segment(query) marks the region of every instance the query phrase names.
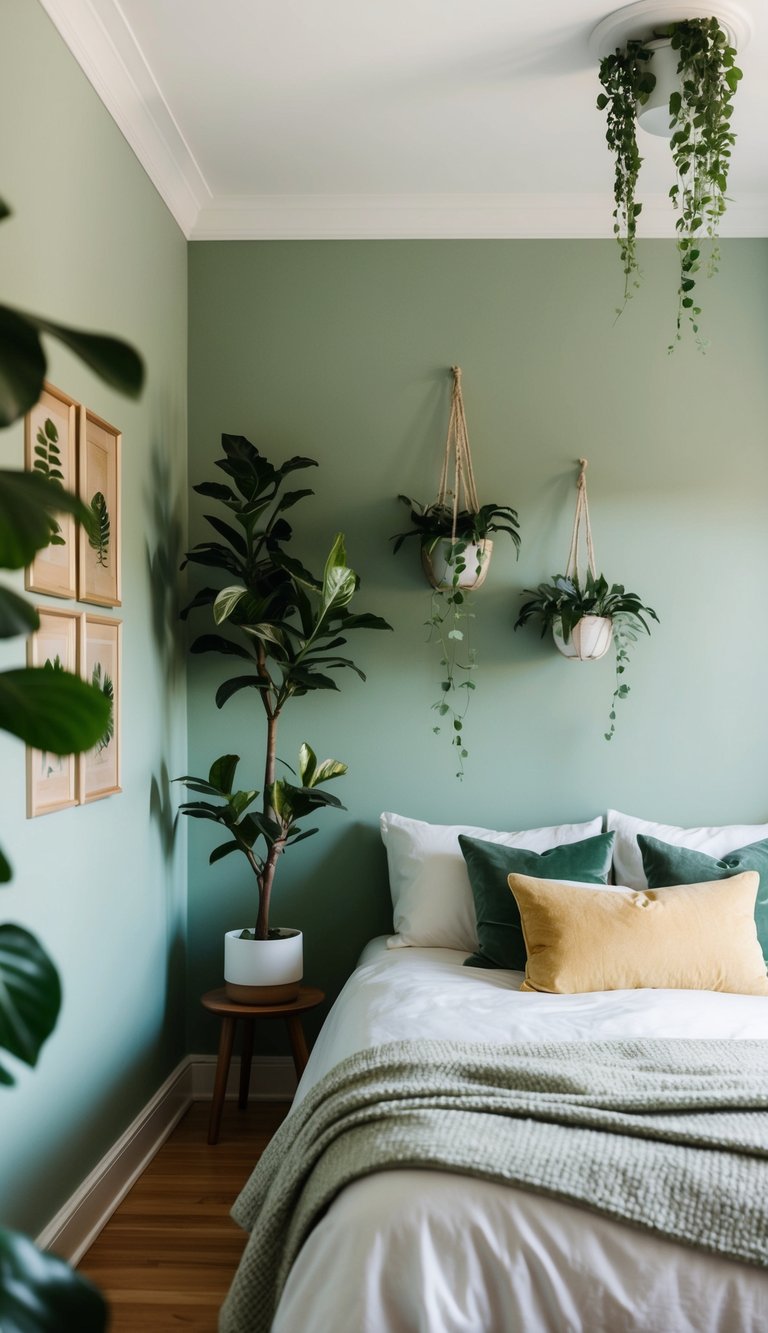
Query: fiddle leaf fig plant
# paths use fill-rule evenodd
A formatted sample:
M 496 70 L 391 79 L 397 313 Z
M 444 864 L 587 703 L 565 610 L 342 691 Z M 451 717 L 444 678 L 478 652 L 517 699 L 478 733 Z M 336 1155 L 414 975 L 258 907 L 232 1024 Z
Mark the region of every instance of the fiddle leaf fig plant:
M 457 764 L 456 778 L 464 777 L 464 760 L 469 756 L 465 734 L 465 720 L 472 692 L 477 688 L 472 676 L 477 664 L 476 652 L 471 642 L 471 624 L 475 617 L 472 574 L 478 587 L 489 555 L 480 545 L 494 532 L 507 532 L 518 552 L 520 544 L 519 521 L 514 508 L 489 503 L 475 510 L 463 509 L 455 513 L 451 505 L 439 502 L 427 505 L 401 494 L 397 498 L 410 509 L 411 528 L 392 537 L 395 554 L 409 538 L 418 537 L 423 559 L 432 556 L 440 542 L 445 543 L 446 581 L 440 586 L 433 585 L 428 630 L 439 646 L 441 671 L 440 694 L 432 706 L 438 717 L 432 733 L 440 735 L 443 725 L 448 725 Z M 468 569 L 470 580 L 463 579 Z
M 295 456 L 277 468 L 244 436 L 222 435 L 223 457 L 216 461 L 229 483 L 203 482 L 193 489 L 225 507 L 226 520 L 214 513 L 204 516 L 220 540 L 201 542 L 187 553 L 186 562 L 220 571 L 229 581 L 222 587 L 202 587 L 181 614 L 207 607 L 216 629 L 225 628 L 227 634 L 206 632 L 191 642 L 192 654 L 214 652 L 238 662 L 238 671 L 219 685 L 215 699 L 218 708 L 241 691 L 253 691 L 265 723 L 262 785 L 232 792 L 239 757 L 223 754 L 211 767 L 207 780 L 191 776 L 178 779 L 197 793 L 218 800 L 183 804 L 184 814 L 221 823 L 231 836 L 208 857 L 212 863 L 237 850 L 244 855 L 256 878 L 258 900 L 253 937 L 262 940 L 270 937 L 269 915 L 274 878 L 280 856 L 287 847 L 317 831 L 298 828 L 297 821 L 326 806 L 343 808 L 337 798 L 318 788 L 347 770 L 339 760 L 319 761 L 306 743 L 300 751 L 297 784 L 276 777 L 278 726 L 289 701 L 319 691 L 337 690 L 336 671 L 350 668 L 364 681 L 366 676 L 352 660 L 337 651 L 346 645 L 348 634 L 359 629 L 391 629 L 381 617 L 348 609 L 359 587 L 359 576 L 347 565 L 344 535 L 336 534 L 319 579 L 285 549 L 294 532 L 284 514 L 313 493 L 310 489 L 282 490 L 290 473 L 318 465 L 311 459 Z M 263 853 L 253 850 L 259 838 L 264 842 Z M 260 809 L 252 808 L 261 795 Z
M 694 292 L 702 263 L 702 243 L 711 242 L 704 272 L 709 276 L 718 270 L 719 254 L 716 242 L 720 220 L 726 210 L 728 174 L 735 137 L 731 129 L 734 96 L 743 72 L 736 66 L 736 53 L 716 18 L 692 18 L 669 24 L 664 33 L 654 33 L 652 40 L 667 39 L 678 56 L 678 88 L 671 93 L 669 103 L 671 150 L 677 179 L 668 192 L 678 215 L 675 223 L 679 264 L 675 337 L 668 350 L 681 340 L 683 323 L 689 322 L 700 351 L 707 347 L 698 323 L 702 311 Z M 617 314 L 621 313 L 640 278 L 636 250 L 636 222 L 643 206 L 635 199 L 642 160 L 637 143 L 637 106 L 645 105 L 657 82 L 650 64 L 654 52 L 648 42 L 632 40 L 600 61 L 601 92 L 596 106 L 607 113 L 606 141 L 615 161 L 614 186 L 614 232 L 618 241 L 624 277 L 624 301 Z
M 639 632 L 650 634 L 649 617 L 658 623 L 659 618 L 653 608 L 642 603 L 638 595 L 628 591 L 620 584 L 609 584 L 603 575 L 594 575 L 589 569 L 582 583 L 578 576 L 554 575 L 550 582 L 540 584 L 535 590 L 527 590 L 522 594 L 530 599 L 522 606 L 514 627 L 515 631 L 532 620 L 541 623 L 541 638 L 548 632 L 559 632 L 567 645 L 579 621 L 586 616 L 604 617 L 612 621 L 615 662 L 615 684 L 609 714 L 609 729 L 604 735 L 609 742 L 615 733 L 616 703 L 628 697 L 630 687 L 623 679 L 629 663 L 629 650 L 637 640 Z

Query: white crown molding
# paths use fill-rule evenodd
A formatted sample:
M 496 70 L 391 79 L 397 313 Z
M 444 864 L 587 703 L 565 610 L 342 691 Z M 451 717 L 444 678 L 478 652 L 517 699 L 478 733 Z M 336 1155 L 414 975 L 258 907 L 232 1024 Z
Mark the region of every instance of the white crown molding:
M 597 24 L 589 37 L 589 47 L 595 58 L 601 58 L 626 45 L 628 40 L 648 40 L 657 32 L 666 30 L 671 23 L 696 18 L 715 17 L 726 34 L 730 44 L 742 53 L 752 33 L 750 18 L 741 7 L 729 0 L 639 0 L 632 4 L 626 5 L 608 15 Z
M 329 239 L 574 239 L 612 238 L 612 196 L 607 195 L 432 195 L 372 196 L 275 195 L 250 198 L 215 199 L 201 210 L 190 234 L 190 240 Z M 768 235 L 768 198 L 756 197 L 731 202 L 720 229 L 723 237 L 752 237 Z M 645 200 L 638 227 L 641 238 L 674 238 L 675 215 L 667 197 L 661 196 Z
M 201 208 L 211 202 L 210 190 L 150 70 L 118 4 L 113 0 L 41 0 L 42 5 L 131 147 L 183 232 L 188 237 Z

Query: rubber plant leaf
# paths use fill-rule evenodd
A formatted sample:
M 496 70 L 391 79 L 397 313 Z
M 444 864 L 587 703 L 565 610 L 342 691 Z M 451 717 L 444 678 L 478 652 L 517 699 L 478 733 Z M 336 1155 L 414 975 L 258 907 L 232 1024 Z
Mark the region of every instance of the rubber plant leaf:
M 40 1251 L 25 1235 L 5 1229 L 0 1229 L 0 1327 L 4 1333 L 49 1333 L 53 1330 L 75 1330 L 79 1333 L 105 1333 L 108 1322 L 108 1310 L 104 1297 L 88 1280 L 76 1272 L 63 1260 L 52 1254 Z
M 12 470 L 0 470 L 0 567 L 7 569 L 18 569 L 30 564 L 37 552 L 48 546 L 57 526 L 53 514 L 63 512 L 71 513 L 84 523 L 88 522 L 89 511 L 80 499 L 38 473 Z
M 30 1066 L 35 1066 L 42 1045 L 54 1029 L 61 1004 L 61 987 L 56 967 L 38 941 L 26 930 L 14 924 L 0 924 L 0 1048 Z M 0 1082 L 10 1084 L 14 1082 L 12 1075 L 0 1064 Z
M 209 772 L 208 781 L 212 788 L 224 795 L 228 795 L 232 792 L 235 773 L 240 759 L 239 755 L 225 754 L 216 759 L 212 764 Z
M 35 608 L 25 599 L 8 588 L 0 587 L 0 638 L 9 638 L 34 632 L 39 626 L 39 615 Z
M 103 692 L 68 672 L 47 670 L 43 667 L 27 667 L 0 673 L 0 727 L 21 739 L 34 748 L 60 755 L 79 753 L 96 745 L 107 730 L 110 718 L 110 705 Z

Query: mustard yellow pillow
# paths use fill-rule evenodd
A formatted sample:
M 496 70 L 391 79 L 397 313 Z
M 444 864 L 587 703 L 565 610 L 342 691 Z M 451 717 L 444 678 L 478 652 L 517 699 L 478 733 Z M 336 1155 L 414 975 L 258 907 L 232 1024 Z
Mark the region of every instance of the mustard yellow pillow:
M 702 989 L 743 994 L 768 995 L 768 978 L 753 916 L 760 876 L 755 872 L 745 872 L 724 880 L 652 890 L 595 890 L 511 873 L 507 880 L 519 908 L 527 956 L 523 991 L 564 994 L 621 989 L 648 988 Z

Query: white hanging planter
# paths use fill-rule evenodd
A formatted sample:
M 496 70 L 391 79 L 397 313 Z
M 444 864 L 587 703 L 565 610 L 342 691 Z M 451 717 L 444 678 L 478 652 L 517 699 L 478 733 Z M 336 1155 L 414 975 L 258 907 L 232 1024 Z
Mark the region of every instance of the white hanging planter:
M 228 998 L 234 1002 L 246 1004 L 280 1004 L 289 1002 L 297 997 L 303 974 L 303 938 L 301 930 L 282 928 L 280 937 L 264 940 L 241 939 L 242 929 L 229 931 L 225 936 L 225 956 L 224 969 L 225 987 Z
M 465 567 L 458 575 L 456 586 L 463 590 L 472 590 L 480 587 L 485 580 L 490 564 L 493 547 L 492 539 L 486 538 L 478 543 L 467 542 L 461 557 Z M 422 547 L 421 552 L 422 567 L 431 585 L 436 589 L 449 590 L 454 587 L 454 562 L 450 558 L 450 553 L 453 543 L 449 537 L 438 541 L 431 552 Z
M 553 636 L 555 644 L 562 655 L 572 660 L 585 661 L 595 661 L 601 659 L 609 650 L 613 637 L 613 624 L 611 618 L 587 615 L 581 618 L 574 627 L 567 642 L 563 638 L 560 625 L 553 625 Z

